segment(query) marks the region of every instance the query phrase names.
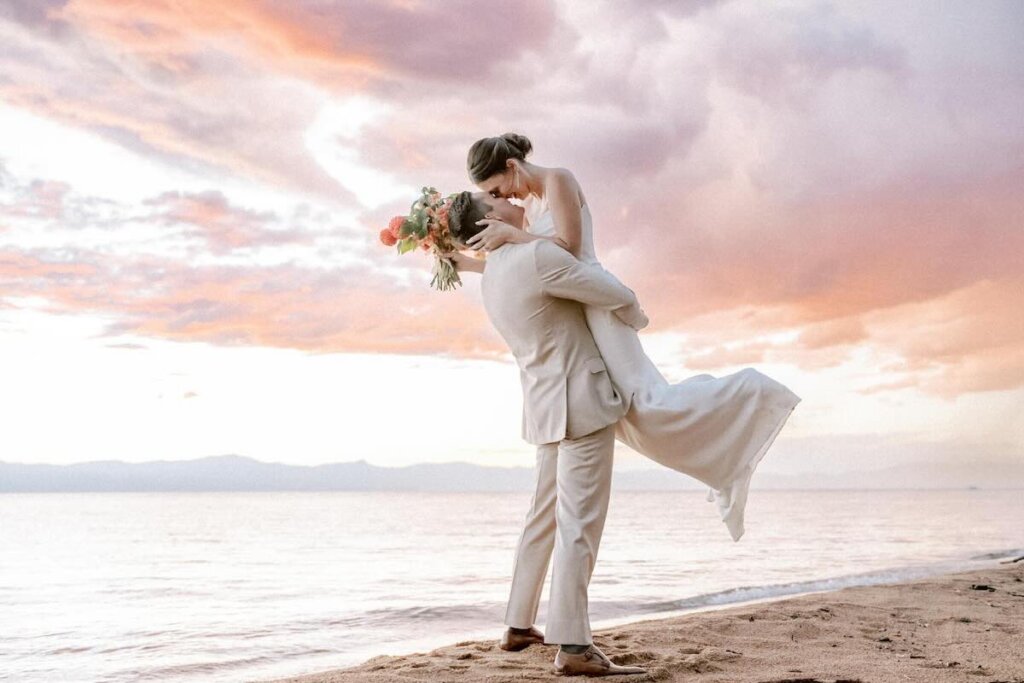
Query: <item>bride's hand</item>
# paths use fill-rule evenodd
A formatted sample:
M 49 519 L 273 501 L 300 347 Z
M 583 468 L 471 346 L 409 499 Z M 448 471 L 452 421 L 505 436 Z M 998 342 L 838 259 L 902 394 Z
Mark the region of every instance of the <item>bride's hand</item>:
M 485 218 L 477 222 L 477 225 L 486 225 L 486 228 L 466 242 L 467 247 L 476 250 L 491 250 L 509 242 L 514 242 L 521 231 L 513 226 L 498 219 Z

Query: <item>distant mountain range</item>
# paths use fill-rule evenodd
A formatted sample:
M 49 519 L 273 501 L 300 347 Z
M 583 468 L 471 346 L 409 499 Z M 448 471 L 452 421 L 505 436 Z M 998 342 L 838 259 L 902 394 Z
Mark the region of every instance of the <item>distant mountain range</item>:
M 490 467 L 461 462 L 420 464 L 395 468 L 372 465 L 364 460 L 314 466 L 303 466 L 263 462 L 237 455 L 223 455 L 184 461 L 158 461 L 139 463 L 127 463 L 120 461 L 100 461 L 66 465 L 41 465 L 0 463 L 0 492 L 93 491 L 361 491 L 388 490 L 449 491 L 530 491 L 535 483 L 533 469 L 525 467 Z M 622 472 L 615 475 L 642 488 L 679 488 L 687 485 L 687 478 L 675 472 L 667 470 L 663 472 Z
M 99 461 L 65 465 L 0 463 L 0 493 L 20 492 L 187 491 L 364 491 L 387 490 L 427 491 L 530 491 L 534 487 L 533 467 L 491 467 L 461 462 L 420 464 L 395 468 L 375 466 L 364 460 L 314 466 L 302 466 L 263 462 L 236 454 L 190 460 L 131 463 L 120 461 Z M 1024 463 L 995 461 L 900 465 L 877 470 L 837 474 L 810 474 L 784 475 L 759 471 L 752 482 L 753 489 L 845 489 L 1024 488 Z M 702 490 L 706 488 L 696 480 L 666 468 L 614 472 L 614 487 L 618 490 Z

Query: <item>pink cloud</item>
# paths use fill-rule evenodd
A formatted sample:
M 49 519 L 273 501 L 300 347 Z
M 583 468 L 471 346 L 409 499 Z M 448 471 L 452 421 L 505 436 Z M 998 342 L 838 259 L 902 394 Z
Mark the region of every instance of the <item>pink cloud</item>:
M 422 4 L 367 2 L 330 6 L 319 3 L 237 3 L 224 0 L 175 2 L 79 0 L 44 8 L 20 2 L 8 9 L 10 35 L 5 62 L 0 63 L 0 95 L 6 103 L 97 133 L 137 151 L 183 167 L 202 166 L 225 170 L 243 177 L 318 194 L 329 201 L 351 201 L 353 197 L 319 166 L 305 145 L 303 134 L 326 99 L 371 92 L 384 99 L 423 98 L 425 81 L 435 83 L 432 89 L 457 89 L 466 80 L 486 82 L 490 72 L 548 44 L 557 21 L 552 2 L 539 0 L 496 6 L 484 12 L 468 0 Z M 501 49 L 494 49 L 495 32 L 501 32 Z M 441 25 L 446 39 L 437 39 Z
M 807 326 L 801 331 L 798 342 L 802 348 L 809 349 L 827 348 L 833 346 L 859 343 L 869 337 L 862 320 L 856 318 L 838 318 Z
M 550 0 L 529 0 L 489 5 L 484 12 L 479 3 L 469 0 L 450 0 L 428 3 L 385 2 L 363 0 L 339 5 L 307 2 L 263 4 L 268 24 L 292 26 L 297 38 L 280 51 L 283 58 L 296 61 L 306 58 L 309 50 L 317 57 L 334 58 L 340 55 L 356 54 L 376 66 L 374 76 L 381 76 L 384 82 L 398 77 L 411 79 L 405 87 L 413 86 L 416 81 L 486 81 L 497 67 L 512 60 L 524 51 L 544 49 L 553 34 L 558 20 L 554 3 Z M 500 45 L 496 45 L 495 37 L 500 35 Z
M 59 261 L 44 250 L 23 251 L 0 248 L 0 297 L 38 296 L 47 300 L 44 311 L 60 314 L 102 313 L 115 318 L 104 334 L 111 336 L 130 334 L 182 341 L 204 341 L 227 346 L 256 345 L 322 352 L 410 353 L 494 358 L 507 352 L 479 307 L 470 304 L 463 293 L 441 294 L 426 288 L 407 290 L 369 270 L 353 268 L 321 271 L 293 266 L 192 266 L 164 259 L 142 257 L 126 260 L 78 249 L 69 260 Z
M 361 92 L 384 104 L 386 112 L 349 141 L 360 161 L 413 187 L 429 183 L 449 192 L 466 187 L 465 150 L 478 137 L 516 130 L 533 138 L 537 164 L 572 168 L 593 208 L 598 253 L 604 263 L 639 293 L 656 330 L 689 334 L 688 365 L 702 368 L 780 359 L 811 369 L 842 363 L 856 347 L 902 358 L 885 387 L 922 386 L 935 393 L 1019 387 L 1020 347 L 1008 301 L 1020 270 L 1024 136 L 1019 125 L 1024 79 L 1014 20 L 997 5 L 939 13 L 906 4 L 885 9 L 814 4 L 779 7 L 714 2 L 573 4 L 518 3 L 481 10 L 477 3 L 252 3 L 83 0 L 47 10 L 30 3 L 8 3 L 9 55 L 0 66 L 0 95 L 5 102 L 91 130 L 147 155 L 188 168 L 213 168 L 317 195 L 327 208 L 354 201 L 313 159 L 302 137 L 321 103 Z M 365 212 L 367 267 L 326 274 L 303 268 L 203 268 L 75 251 L 86 271 L 57 259 L 57 252 L 6 250 L 7 291 L 53 293 L 58 311 L 104 310 L 120 318 L 114 329 L 164 337 L 340 350 L 490 354 L 503 350 L 472 297 L 409 290 L 390 281 L 382 268 L 426 269 L 371 248 L 375 227 L 408 208 L 405 200 Z M 319 248 L 282 219 L 230 205 L 221 193 L 167 194 L 151 202 L 149 220 L 199 234 L 210 254 L 287 243 L 299 250 Z M 68 189 L 39 183 L 3 210 L 5 222 L 58 219 L 69 204 Z M 782 329 L 799 333 L 790 345 L 761 340 Z M 914 341 L 935 336 L 935 319 L 946 320 L 939 344 Z M 158 282 L 146 278 L 151 266 L 167 273 Z
M 223 170 L 246 179 L 342 200 L 349 194 L 315 162 L 304 145 L 302 131 L 315 114 L 319 99 L 300 83 L 273 78 L 241 60 L 230 58 L 212 49 L 167 58 L 187 61 L 191 67 L 171 68 L 163 62 L 138 55 L 115 42 L 85 33 L 75 25 L 59 20 L 59 30 L 47 31 L 35 26 L 6 26 L 8 53 L 0 64 L 0 96 L 5 104 L 93 132 L 148 157 L 192 170 Z M 141 43 L 155 54 L 163 43 L 157 36 Z
M 783 205 L 758 197 L 732 203 L 710 193 L 680 200 L 667 193 L 641 208 L 643 213 L 629 219 L 629 244 L 657 244 L 657 249 L 630 248 L 612 267 L 645 296 L 657 327 L 672 327 L 689 316 L 739 306 L 783 307 L 790 312 L 777 320 L 780 326 L 815 323 L 936 297 L 985 278 L 1001 278 L 1019 271 L 1018 253 L 1024 252 L 1024 233 L 1013 216 L 1021 215 L 1022 199 L 1012 190 L 1024 181 L 1024 172 L 982 179 L 970 184 L 926 193 L 912 183 L 865 195 L 825 199 L 801 205 Z
M 998 279 L 986 279 L 952 292 L 945 296 L 911 305 L 901 310 L 880 313 L 870 325 L 872 343 L 881 349 L 898 354 L 902 360 L 899 364 L 884 369 L 884 380 L 864 391 L 911 386 L 923 392 L 938 395 L 950 400 L 963 393 L 1008 390 L 1024 386 L 1024 317 L 1020 316 L 1021 298 L 1024 293 L 1024 272 Z
M 277 220 L 273 213 L 265 212 L 260 213 L 231 206 L 225 196 L 216 190 L 197 194 L 168 192 L 146 202 L 160 211 L 150 219 L 169 225 L 184 225 L 192 228 L 205 239 L 211 254 L 222 254 L 238 248 L 313 242 L 312 236 L 298 229 L 273 229 L 268 226 Z
M 727 9 L 717 18 L 716 76 L 733 86 L 764 99 L 783 99 L 795 104 L 813 95 L 814 89 L 820 88 L 837 75 L 854 72 L 872 72 L 902 79 L 908 75 L 908 56 L 905 49 L 884 37 L 867 22 L 845 17 L 837 6 L 820 3 L 802 6 L 780 7 L 770 13 L 752 13 L 743 8 Z
M 13 178 L 9 178 L 1 185 L 8 188 L 16 194 L 12 201 L 0 202 L 0 212 L 9 217 L 30 217 L 54 220 L 65 218 L 65 200 L 71 189 L 67 183 L 36 179 L 32 181 L 25 187 L 19 187 Z
M 244 57 L 247 52 L 268 67 L 337 87 L 361 86 L 379 79 L 386 81 L 407 76 L 430 80 L 485 78 L 491 69 L 523 50 L 543 48 L 558 20 L 551 0 L 526 0 L 519 3 L 496 5 L 482 12 L 478 3 L 462 0 L 417 4 L 367 0 L 337 4 L 307 1 L 284 3 L 261 1 L 239 3 L 228 0 L 128 0 L 74 0 L 46 14 L 49 19 L 120 45 L 144 59 L 173 71 L 189 71 L 191 57 L 208 48 Z M 494 36 L 500 31 L 502 49 L 494 49 Z

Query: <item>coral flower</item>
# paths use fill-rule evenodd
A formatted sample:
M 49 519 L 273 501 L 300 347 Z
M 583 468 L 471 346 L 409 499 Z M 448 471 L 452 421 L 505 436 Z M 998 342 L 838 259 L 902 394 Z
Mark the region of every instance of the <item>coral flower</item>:
M 395 216 L 390 220 L 388 228 L 397 241 L 401 237 L 400 232 L 402 226 L 407 217 L 404 216 Z
M 380 234 L 380 241 L 386 246 L 394 246 L 398 240 L 393 231 L 389 228 L 381 231 Z

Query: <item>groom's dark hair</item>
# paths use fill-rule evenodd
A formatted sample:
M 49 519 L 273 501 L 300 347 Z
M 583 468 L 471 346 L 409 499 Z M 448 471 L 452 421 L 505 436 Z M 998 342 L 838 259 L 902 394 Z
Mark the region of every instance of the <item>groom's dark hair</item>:
M 462 244 L 486 228 L 486 225 L 477 225 L 477 222 L 483 219 L 488 211 L 488 207 L 485 203 L 474 198 L 471 192 L 463 191 L 454 197 L 449 208 L 448 219 L 448 225 L 449 231 L 454 239 Z

